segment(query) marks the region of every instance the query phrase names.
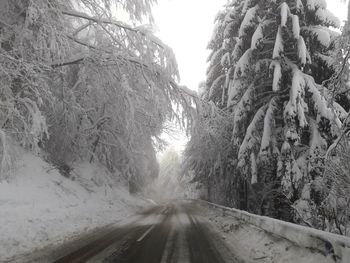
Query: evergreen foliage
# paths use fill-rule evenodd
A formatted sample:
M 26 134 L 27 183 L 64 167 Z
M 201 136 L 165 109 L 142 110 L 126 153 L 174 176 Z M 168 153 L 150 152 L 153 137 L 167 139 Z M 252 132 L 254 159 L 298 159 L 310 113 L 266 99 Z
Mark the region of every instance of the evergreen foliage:
M 208 47 L 211 51 L 207 76 L 206 88 L 202 96 L 204 103 L 208 103 L 223 111 L 227 122 L 222 122 L 221 130 L 230 129 L 230 139 L 223 138 L 219 132 L 212 141 L 222 141 L 225 147 L 218 143 L 214 147 L 219 154 L 210 157 L 198 156 L 196 148 L 203 147 L 204 142 L 192 137 L 186 154 L 192 162 L 188 167 L 195 170 L 200 179 L 208 188 L 217 186 L 216 180 L 207 180 L 209 175 L 224 183 L 220 187 L 223 197 L 212 201 L 218 201 L 261 214 L 265 214 L 290 221 L 306 223 L 308 219 L 304 210 L 319 216 L 326 196 L 320 183 L 325 174 L 325 155 L 327 150 L 340 135 L 348 108 L 349 98 L 334 94 L 335 90 L 341 93 L 339 88 L 333 89 L 332 79 L 339 67 L 334 59 L 337 53 L 340 35 L 332 29 L 340 27 L 340 22 L 327 8 L 325 0 L 238 0 L 229 2 L 215 19 L 216 26 Z M 197 124 L 196 132 L 204 136 L 206 130 Z M 218 160 L 227 159 L 225 167 L 216 166 Z M 197 119 L 210 119 L 204 110 Z M 315 227 L 324 228 L 323 222 L 309 223 Z M 226 170 L 224 180 L 219 170 Z M 300 200 L 304 200 L 302 208 Z

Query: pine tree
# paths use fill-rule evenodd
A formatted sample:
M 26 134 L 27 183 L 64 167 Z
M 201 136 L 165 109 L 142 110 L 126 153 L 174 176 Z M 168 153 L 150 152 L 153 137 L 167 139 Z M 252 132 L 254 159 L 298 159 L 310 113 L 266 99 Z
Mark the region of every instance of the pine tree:
M 318 183 L 324 172 L 324 155 L 328 147 L 337 138 L 344 116 L 344 111 L 338 103 L 331 100 L 331 94 L 326 81 L 334 74 L 334 64 L 332 64 L 332 56 L 338 34 L 330 28 L 340 26 L 339 20 L 327 10 L 325 0 L 261 0 L 238 0 L 230 3 L 219 17 L 213 39 L 208 46 L 213 50 L 208 71 L 206 98 L 224 106 L 226 110 L 233 113 L 232 149 L 234 156 L 238 161 L 237 168 L 241 177 L 250 184 L 250 191 L 259 191 L 254 185 L 261 187 L 268 184 L 270 188 L 265 191 L 279 194 L 265 197 L 271 201 L 268 210 L 269 214 L 278 217 L 285 217 L 276 210 L 281 198 L 291 205 L 301 198 L 303 191 L 311 190 L 311 199 L 308 203 L 319 205 L 323 199 L 321 188 Z M 290 219 L 288 213 L 285 218 Z

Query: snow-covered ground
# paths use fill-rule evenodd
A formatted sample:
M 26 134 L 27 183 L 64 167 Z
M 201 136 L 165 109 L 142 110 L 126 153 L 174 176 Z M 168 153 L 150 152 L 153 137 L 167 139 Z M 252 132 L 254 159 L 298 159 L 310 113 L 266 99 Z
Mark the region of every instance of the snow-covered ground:
M 124 182 L 115 179 L 102 167 L 86 163 L 77 164 L 73 171 L 74 179 L 69 179 L 59 174 L 59 172 L 39 157 L 27 152 L 22 152 L 17 162 L 16 169 L 13 174 L 10 182 L 0 182 L 0 262 L 9 262 L 36 249 L 53 244 L 59 245 L 74 236 L 108 224 L 113 223 L 135 213 L 136 209 L 140 210 L 141 206 L 147 205 L 147 201 L 129 195 Z
M 270 263 L 277 262 L 292 263 L 296 262 L 311 263 L 316 263 L 335 262 L 330 255 L 326 256 L 315 250 L 302 247 L 297 244 L 279 236 L 271 234 L 261 229 L 229 215 L 223 215 L 221 211 L 205 207 L 206 206 L 201 206 L 202 215 L 213 227 L 215 232 L 219 233 L 231 251 L 238 255 L 246 262 L 255 262 Z

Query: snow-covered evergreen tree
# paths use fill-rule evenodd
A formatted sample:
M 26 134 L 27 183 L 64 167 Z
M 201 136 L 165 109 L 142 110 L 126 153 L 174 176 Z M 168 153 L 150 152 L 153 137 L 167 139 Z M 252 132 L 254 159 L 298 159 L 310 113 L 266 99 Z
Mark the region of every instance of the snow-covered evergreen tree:
M 300 199 L 304 186 L 311 186 L 311 203 L 321 204 L 323 198 L 318 185 L 319 179 L 323 175 L 324 165 L 324 154 L 331 143 L 338 137 L 345 111 L 338 103 L 331 99 L 332 95 L 326 82 L 335 71 L 332 57 L 338 35 L 332 28 L 339 28 L 340 22 L 327 8 L 325 0 L 238 0 L 230 2 L 218 17 L 213 38 L 208 46 L 212 51 L 210 58 L 207 81 L 206 99 L 233 113 L 232 150 L 238 161 L 236 176 L 242 176 L 253 188 L 249 191 L 254 191 L 254 184 L 266 185 L 271 184 L 270 191 L 279 191 L 287 203 L 293 203 Z M 272 212 L 279 201 L 271 200 L 268 214 L 281 217 L 283 216 Z

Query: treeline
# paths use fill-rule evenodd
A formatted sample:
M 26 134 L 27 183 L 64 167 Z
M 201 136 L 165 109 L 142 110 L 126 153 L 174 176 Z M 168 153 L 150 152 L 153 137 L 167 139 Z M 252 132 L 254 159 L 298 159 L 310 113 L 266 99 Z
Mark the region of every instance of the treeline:
M 328 10 L 324 0 L 231 0 L 216 17 L 214 34 L 209 43 L 210 54 L 206 85 L 201 92 L 202 106 L 194 128 L 193 134 L 186 151 L 186 167 L 196 175 L 195 180 L 202 183 L 202 197 L 218 203 L 341 234 L 349 235 L 350 176 L 349 119 L 350 102 L 349 73 L 349 24 L 341 28 L 339 20 Z
M 117 176 L 123 176 L 129 180 L 131 191 L 135 191 L 149 178 L 156 176 L 158 171 L 154 148 L 166 120 L 175 118 L 187 111 L 181 111 L 191 104 L 185 90 L 175 85 L 178 78 L 177 66 L 171 49 L 154 36 L 149 27 L 140 25 L 146 21 L 152 22 L 151 10 L 154 0 L 141 1 L 133 0 L 112 1 L 108 0 L 75 1 L 57 0 L 5 0 L 0 2 L 0 180 L 10 180 L 10 171 L 14 161 L 10 146 L 15 143 L 33 151 L 41 152 L 49 162 L 59 168 L 64 175 L 69 176 L 74 162 L 80 160 L 101 163 Z M 175 111 L 173 105 L 181 106 L 180 110 Z

